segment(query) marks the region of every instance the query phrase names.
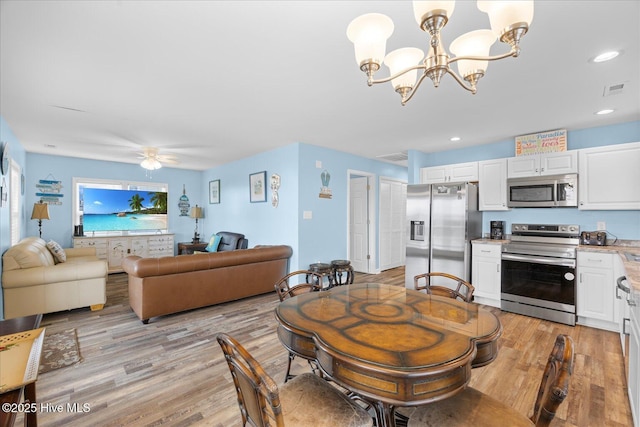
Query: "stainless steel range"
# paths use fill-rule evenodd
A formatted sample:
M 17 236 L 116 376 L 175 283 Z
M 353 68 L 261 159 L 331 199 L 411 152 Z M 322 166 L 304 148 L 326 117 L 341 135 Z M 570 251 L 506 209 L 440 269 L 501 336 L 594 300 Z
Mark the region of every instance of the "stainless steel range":
M 503 245 L 502 254 L 501 295 L 501 309 L 507 311 L 575 326 L 576 316 L 575 302 L 576 298 L 576 250 L 579 243 L 579 225 L 533 224 L 512 224 L 510 243 Z

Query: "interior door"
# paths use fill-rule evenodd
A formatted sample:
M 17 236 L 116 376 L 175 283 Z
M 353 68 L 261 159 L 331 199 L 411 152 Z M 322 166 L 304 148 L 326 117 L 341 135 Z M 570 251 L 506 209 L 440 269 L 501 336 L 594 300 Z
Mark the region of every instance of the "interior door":
M 380 200 L 379 204 L 380 252 L 380 269 L 381 271 L 405 265 L 406 225 L 406 183 L 385 178 L 380 178 L 379 196 Z
M 350 237 L 349 235 L 350 246 L 349 251 L 351 264 L 355 271 L 369 273 L 369 255 L 368 251 L 369 243 L 369 235 L 368 231 L 369 227 L 368 208 L 369 203 L 368 178 L 359 176 L 353 177 L 349 180 L 350 190 Z

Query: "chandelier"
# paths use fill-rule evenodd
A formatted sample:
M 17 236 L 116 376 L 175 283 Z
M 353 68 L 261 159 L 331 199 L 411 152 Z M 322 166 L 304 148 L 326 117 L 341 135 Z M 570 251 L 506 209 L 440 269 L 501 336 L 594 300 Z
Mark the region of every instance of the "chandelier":
M 533 1 L 487 1 L 477 0 L 477 8 L 489 15 L 492 30 L 484 29 L 472 31 L 460 36 L 451 43 L 450 48 L 455 57 L 450 57 L 442 46 L 440 33 L 453 13 L 456 1 L 413 1 L 413 6 L 415 18 L 421 29 L 430 35 L 429 49 L 425 58 L 423 51 L 417 48 L 403 48 L 395 50 L 385 56 L 386 41 L 392 34 L 394 27 L 392 20 L 385 15 L 377 13 L 365 14 L 353 20 L 348 26 L 347 35 L 350 41 L 354 43 L 356 60 L 361 70 L 367 74 L 367 82 L 369 86 L 390 81 L 396 92 L 400 94 L 402 106 L 412 98 L 418 88 L 427 76 L 432 80 L 435 87 L 439 86 L 442 76 L 449 74 L 465 89 L 475 94 L 477 82 L 485 74 L 488 62 L 509 57 L 517 57 L 520 52 L 519 43 L 522 36 L 527 32 L 533 17 Z M 511 46 L 510 51 L 499 55 L 489 56 L 490 47 L 497 39 Z M 390 76 L 379 80 L 373 80 L 374 73 L 380 69 L 382 62 L 390 69 Z M 454 62 L 457 66 L 457 74 L 451 66 Z M 417 80 L 418 70 L 423 70 L 422 74 Z

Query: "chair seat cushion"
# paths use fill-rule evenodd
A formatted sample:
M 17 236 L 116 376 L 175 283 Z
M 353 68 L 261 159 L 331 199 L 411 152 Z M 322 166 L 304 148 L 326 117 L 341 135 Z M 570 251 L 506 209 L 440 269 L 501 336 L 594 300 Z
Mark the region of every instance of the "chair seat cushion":
M 281 404 L 286 427 L 310 427 L 336 426 L 345 427 L 373 426 L 373 417 L 324 379 L 310 373 L 304 373 L 295 377 L 279 387 Z
M 418 407 L 409 417 L 408 427 L 439 426 L 453 427 L 458 426 L 470 426 L 479 427 L 490 426 L 529 427 L 534 426 L 533 422 L 523 415 L 512 408 L 497 400 L 475 389 L 468 387 L 463 391 L 450 398 Z

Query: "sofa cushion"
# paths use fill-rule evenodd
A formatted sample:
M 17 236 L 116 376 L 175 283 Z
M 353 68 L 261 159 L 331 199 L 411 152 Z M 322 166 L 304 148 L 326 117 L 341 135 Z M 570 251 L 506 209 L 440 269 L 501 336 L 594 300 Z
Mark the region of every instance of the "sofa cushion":
M 46 245 L 48 250 L 50 251 L 54 259 L 56 264 L 65 262 L 67 259 L 66 254 L 64 250 L 61 245 L 51 239 Z
M 210 252 L 217 252 L 220 243 L 222 238 L 218 235 L 212 235 L 210 239 L 209 244 L 205 247 L 205 251 Z

